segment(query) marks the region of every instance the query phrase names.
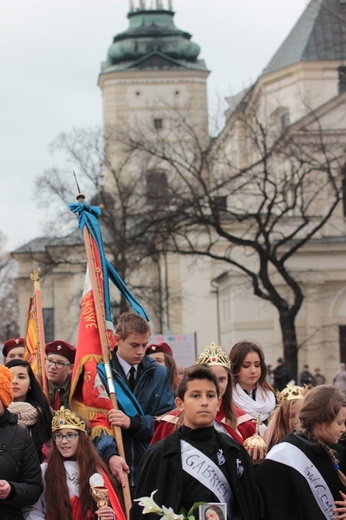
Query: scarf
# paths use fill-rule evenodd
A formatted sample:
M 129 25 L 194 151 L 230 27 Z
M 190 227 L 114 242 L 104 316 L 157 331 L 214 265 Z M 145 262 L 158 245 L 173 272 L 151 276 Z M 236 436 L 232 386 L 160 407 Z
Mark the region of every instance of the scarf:
M 273 411 L 276 405 L 275 396 L 271 390 L 264 388 L 258 386 L 255 390 L 255 394 L 256 400 L 252 399 L 240 386 L 238 382 L 234 388 L 233 395 L 233 400 L 236 406 L 242 410 L 250 414 L 253 418 L 257 419 L 259 413 L 262 422 L 266 420 L 271 412 Z
M 23 425 L 27 427 L 33 425 L 37 422 L 38 416 L 38 410 L 34 406 L 27 402 L 23 402 L 17 401 L 19 402 L 13 402 L 9 405 L 8 410 L 12 413 L 18 415 L 18 423 Z

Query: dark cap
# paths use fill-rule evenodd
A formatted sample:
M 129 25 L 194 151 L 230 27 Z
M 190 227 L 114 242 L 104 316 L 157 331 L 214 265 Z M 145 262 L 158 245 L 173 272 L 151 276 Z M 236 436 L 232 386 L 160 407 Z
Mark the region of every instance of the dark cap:
M 281 357 L 277 359 L 278 364 L 279 363 L 283 363 L 284 361 L 282 357 Z
M 56 340 L 45 345 L 45 351 L 46 355 L 51 354 L 57 354 L 62 356 L 66 358 L 72 364 L 74 364 L 76 349 L 73 345 L 61 340 Z
M 158 353 L 166 353 L 172 356 L 173 356 L 173 351 L 171 347 L 166 343 L 164 342 L 160 342 L 162 343 L 152 344 L 148 345 L 146 352 L 146 356 L 147 355 Z
M 18 338 L 14 339 L 9 339 L 4 343 L 2 353 L 4 357 L 7 357 L 8 353 L 13 349 L 19 347 L 25 347 L 25 339 L 23 338 Z

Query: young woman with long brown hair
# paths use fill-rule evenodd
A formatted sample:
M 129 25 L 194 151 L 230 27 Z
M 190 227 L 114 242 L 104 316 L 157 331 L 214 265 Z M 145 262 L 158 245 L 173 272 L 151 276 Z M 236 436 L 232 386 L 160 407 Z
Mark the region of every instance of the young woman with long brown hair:
M 125 520 L 125 516 L 111 481 L 111 477 L 107 468 L 98 455 L 88 435 L 86 422 L 79 416 L 62 407 L 55 414 L 52 421 L 52 429 L 53 445 L 49 455 L 48 462 L 41 464 L 44 488 L 44 492 L 37 503 L 25 512 L 25 519 L 30 520 L 35 520 L 42 518 L 49 520 L 61 519 L 66 520 L 94 520 L 98 518 L 104 520 Z M 101 474 L 108 492 L 110 506 L 104 506 L 98 509 L 90 493 L 90 487 L 89 478 L 96 473 Z
M 259 414 L 262 423 L 266 423 L 270 413 L 274 410 L 276 403 L 275 394 L 273 389 L 266 380 L 267 369 L 261 347 L 256 342 L 244 340 L 237 343 L 232 347 L 229 356 L 231 363 L 231 369 L 234 383 L 233 394 L 233 401 L 235 405 L 249 414 L 256 420 Z
M 9 407 L 9 411 L 18 416 L 18 423 L 27 427 L 34 442 L 40 461 L 41 463 L 45 458 L 45 452 L 48 453 L 48 447 L 46 444 L 51 440 L 51 429 L 52 413 L 48 401 L 41 388 L 36 378 L 30 365 L 26 360 L 19 359 L 13 359 L 6 364 L 13 376 L 12 382 L 13 400 Z

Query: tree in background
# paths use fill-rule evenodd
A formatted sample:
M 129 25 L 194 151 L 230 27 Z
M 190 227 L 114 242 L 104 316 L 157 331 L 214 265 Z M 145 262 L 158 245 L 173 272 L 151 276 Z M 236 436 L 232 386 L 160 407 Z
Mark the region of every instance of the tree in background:
M 45 170 L 35 181 L 40 205 L 47 205 L 54 216 L 46 225 L 47 234 L 51 236 L 55 245 L 62 236 L 60 254 L 47 255 L 46 260 L 46 271 L 61 263 L 73 262 L 71 255 L 66 253 L 66 248 L 78 244 L 80 232 L 76 228 L 76 219 L 67 208 L 67 204 L 76 198 L 77 189 L 73 174 L 75 170 L 81 191 L 86 195 L 88 203 L 102 207 L 102 215 L 100 222 L 107 253 L 119 274 L 144 305 L 148 305 L 157 324 L 158 331 L 163 333 L 164 323 L 164 297 L 162 267 L 160 232 L 153 224 L 151 216 L 162 203 L 159 189 L 155 199 L 151 190 L 150 205 L 148 199 L 148 181 L 146 174 L 148 169 L 146 163 L 138 161 L 138 153 L 135 149 L 129 153 L 118 153 L 119 142 L 112 131 L 107 134 L 98 129 L 74 130 L 68 134 L 63 133 L 57 137 L 51 147 L 53 152 L 62 154 L 64 161 L 64 167 Z M 128 309 L 126 299 L 117 300 L 114 295 L 115 315 Z M 114 160 L 115 155 L 119 160 Z
M 15 261 L 11 258 L 10 254 L 6 249 L 6 242 L 7 240 L 4 234 L 0 230 L 0 307 L 1 311 L 0 332 L 0 344 L 12 337 L 19 337 L 19 327 L 18 322 L 19 318 L 18 299 L 17 289 L 15 281 L 16 271 L 16 266 Z
M 299 125 L 283 128 L 260 118 L 258 107 L 246 108 L 240 105 L 232 114 L 223 132 L 216 138 L 204 142 L 178 110 L 172 120 L 166 121 L 166 130 L 157 131 L 155 138 L 148 139 L 148 134 L 139 127 L 133 128 L 125 135 L 119 137 L 128 154 L 141 152 L 143 162 L 150 168 L 166 172 L 165 196 L 168 204 L 160 206 L 151 218 L 153 225 L 161 230 L 160 240 L 166 251 L 184 255 L 206 256 L 228 265 L 252 284 L 253 293 L 262 300 L 269 302 L 277 309 L 282 335 L 284 355 L 292 378 L 297 372 L 298 343 L 296 327 L 296 319 L 304 300 L 304 274 L 293 268 L 293 260 L 313 238 L 323 241 L 323 228 L 333 218 L 333 235 L 343 235 L 343 218 L 341 214 L 342 182 L 345 186 L 344 149 L 341 136 L 330 132 L 324 133 L 315 114 L 311 112 L 303 122 L 314 124 L 314 131 L 304 132 Z

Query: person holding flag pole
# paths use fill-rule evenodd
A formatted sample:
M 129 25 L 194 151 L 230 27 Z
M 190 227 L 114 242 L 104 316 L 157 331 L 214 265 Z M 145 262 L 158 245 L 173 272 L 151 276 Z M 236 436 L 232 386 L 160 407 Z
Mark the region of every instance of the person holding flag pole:
M 79 413 L 88 419 L 92 432 L 92 439 L 105 436 L 114 436 L 118 454 L 125 459 L 121 429 L 115 426 L 111 426 L 108 420 L 108 411 L 118 409 L 116 394 L 110 362 L 110 352 L 115 346 L 115 338 L 111 315 L 109 288 L 109 279 L 121 291 L 135 311 L 149 322 L 147 314 L 131 293 L 116 271 L 107 260 L 105 255 L 102 237 L 97 219 L 101 214 L 101 208 L 85 204 L 85 196 L 81 193 L 77 195 L 77 203 L 70 204 L 69 208 L 79 216 L 79 227 L 83 234 L 87 260 L 87 270 L 82 300 L 75 361 L 72 377 L 71 392 L 70 397 L 71 409 Z M 128 518 L 131 505 L 131 497 L 127 475 L 124 471 L 122 480 L 125 508 Z M 101 362 L 104 368 L 105 380 L 101 380 L 96 367 Z

